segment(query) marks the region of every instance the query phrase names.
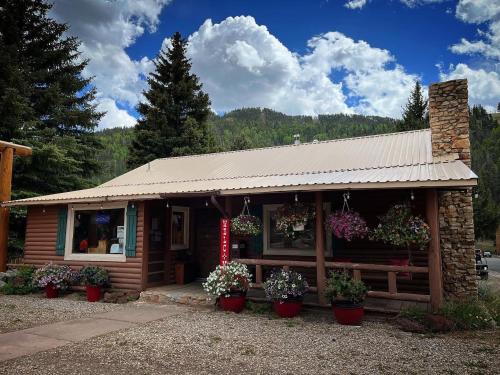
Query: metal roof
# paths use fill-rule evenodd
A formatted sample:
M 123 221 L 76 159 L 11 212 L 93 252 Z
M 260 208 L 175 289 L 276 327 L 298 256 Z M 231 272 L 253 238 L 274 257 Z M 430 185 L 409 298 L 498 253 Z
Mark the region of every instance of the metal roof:
M 150 199 L 162 196 L 217 193 L 223 195 L 260 193 L 267 192 L 342 189 L 370 189 L 416 187 L 462 187 L 475 185 L 477 177 L 462 161 L 432 158 L 430 129 L 370 136 L 230 152 L 158 159 L 113 179 L 95 188 L 6 202 L 6 205 L 21 205 L 132 199 Z

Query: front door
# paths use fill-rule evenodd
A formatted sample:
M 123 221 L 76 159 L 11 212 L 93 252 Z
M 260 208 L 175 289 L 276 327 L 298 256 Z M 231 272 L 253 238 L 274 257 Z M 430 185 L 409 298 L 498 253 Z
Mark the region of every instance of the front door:
M 149 205 L 149 218 L 144 218 L 149 221 L 149 239 L 145 239 L 149 242 L 148 251 L 148 268 L 147 283 L 148 287 L 155 285 L 165 284 L 166 278 L 166 268 L 167 241 L 167 229 L 166 212 L 168 211 L 162 203 L 154 201 L 147 202 Z

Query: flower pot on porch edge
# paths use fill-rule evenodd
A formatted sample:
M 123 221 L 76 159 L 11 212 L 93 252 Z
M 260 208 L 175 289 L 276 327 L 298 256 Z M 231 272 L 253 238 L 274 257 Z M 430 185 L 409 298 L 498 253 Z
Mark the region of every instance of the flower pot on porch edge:
M 49 284 L 45 286 L 45 290 L 46 298 L 50 298 L 48 299 L 54 298 L 58 298 L 59 294 L 59 290 L 52 285 L 53 284 Z
M 239 313 L 244 309 L 246 302 L 246 294 L 243 292 L 231 292 L 228 296 L 224 295 L 220 296 L 218 301 L 220 308 L 224 311 L 229 311 Z
M 88 302 L 96 302 L 100 300 L 101 298 L 101 288 L 100 286 L 90 285 L 86 285 L 86 297 Z
M 275 300 L 271 303 L 273 303 L 273 309 L 275 313 L 279 316 L 283 318 L 292 318 L 300 314 L 302 307 L 302 299 L 286 299 L 284 300 Z
M 334 316 L 336 320 L 339 324 L 346 325 L 360 325 L 363 319 L 364 315 L 364 308 L 362 304 L 357 304 L 346 301 L 335 301 L 331 303 Z

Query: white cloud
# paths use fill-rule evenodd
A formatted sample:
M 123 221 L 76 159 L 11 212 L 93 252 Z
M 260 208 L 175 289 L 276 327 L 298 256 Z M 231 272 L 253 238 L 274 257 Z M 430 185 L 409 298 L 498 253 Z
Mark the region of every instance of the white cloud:
M 257 24 L 253 17 L 230 17 L 215 25 L 209 19 L 194 33 L 189 37 L 188 54 L 192 61 L 193 71 L 199 76 L 211 98 L 214 110 L 223 111 L 244 107 L 268 107 L 290 114 L 352 113 L 357 112 L 399 117 L 413 82 L 417 77 L 406 73 L 402 67 L 394 64 L 394 57 L 386 50 L 372 47 L 364 41 L 356 41 L 338 32 L 331 32 L 312 38 L 308 42 L 309 52 L 302 56 L 291 52 L 263 26 Z M 341 81 L 335 82 L 330 76 L 334 70 L 345 75 Z M 355 108 L 347 104 L 348 96 L 360 102 Z
M 468 79 L 469 92 L 469 104 L 480 104 L 490 111 L 494 111 L 500 98 L 500 74 L 493 71 L 487 71 L 483 69 L 472 69 L 466 64 L 460 63 L 455 66 L 450 65 L 448 72 L 441 72 L 440 75 L 441 80 L 446 80 L 466 78 Z
M 127 110 L 119 109 L 116 104 L 116 102 L 112 99 L 108 98 L 104 98 L 98 101 L 97 110 L 100 112 L 106 112 L 100 122 L 100 128 L 126 127 L 130 127 L 135 125 L 137 121 L 135 118 L 128 114 Z
M 400 0 L 400 2 L 407 6 L 411 8 L 422 5 L 436 3 L 440 3 L 445 2 L 450 0 Z M 353 9 L 360 9 L 364 7 L 368 2 L 368 0 L 349 0 L 351 1 L 347 1 L 344 5 L 346 8 Z
M 154 68 L 152 62 L 146 56 L 139 60 L 132 60 L 125 49 L 134 43 L 146 30 L 153 33 L 158 23 L 161 10 L 171 0 L 145 0 L 141 1 L 129 0 L 106 1 L 100 0 L 55 0 L 51 15 L 58 20 L 70 24 L 69 34 L 77 36 L 82 43 L 81 48 L 84 58 L 89 58 L 90 62 L 83 73 L 87 77 L 95 77 L 93 83 L 98 91 L 97 102 L 106 102 L 105 107 L 113 108 L 110 104 L 109 100 L 125 102 L 131 108 L 138 103 L 142 96 L 141 92 L 146 88 L 145 76 Z M 105 118 L 100 126 L 105 126 Z
M 459 0 L 456 10 L 456 16 L 463 21 L 469 23 L 480 23 L 491 20 L 499 15 L 500 11 L 500 2 L 493 0 Z
M 500 60 L 500 2 L 488 0 L 460 0 L 456 9 L 456 17 L 465 22 L 477 24 L 487 23 L 488 31 L 478 30 L 478 35 L 483 38 L 473 41 L 462 38 L 460 42 L 451 46 L 451 50 L 455 53 L 460 54 L 466 54 L 470 55 L 475 54 L 484 56 L 486 58 Z
M 368 0 L 350 0 L 344 4 L 345 7 L 351 9 L 360 9 L 365 6 Z

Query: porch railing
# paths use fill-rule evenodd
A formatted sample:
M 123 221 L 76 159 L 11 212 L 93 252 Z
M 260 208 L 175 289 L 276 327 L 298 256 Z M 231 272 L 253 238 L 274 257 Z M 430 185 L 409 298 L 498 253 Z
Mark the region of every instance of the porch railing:
M 325 262 L 325 268 L 336 269 L 349 269 L 353 271 L 353 277 L 356 279 L 362 279 L 362 271 L 381 272 L 387 273 L 388 287 L 388 291 L 368 291 L 367 296 L 372 297 L 412 301 L 423 302 L 430 302 L 430 295 L 426 294 L 408 293 L 404 293 L 398 292 L 397 283 L 397 273 L 423 273 L 428 274 L 429 270 L 428 267 L 412 266 L 399 266 L 372 264 L 333 262 Z M 270 259 L 235 259 L 236 261 L 248 265 L 252 265 L 256 267 L 256 281 L 253 285 L 254 288 L 263 288 L 263 275 L 262 270 L 263 266 L 278 267 L 282 267 L 287 270 L 291 268 L 317 268 L 317 262 L 313 261 L 272 260 Z M 310 291 L 317 292 L 317 287 L 310 287 Z

